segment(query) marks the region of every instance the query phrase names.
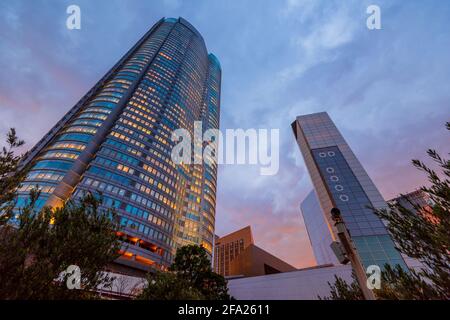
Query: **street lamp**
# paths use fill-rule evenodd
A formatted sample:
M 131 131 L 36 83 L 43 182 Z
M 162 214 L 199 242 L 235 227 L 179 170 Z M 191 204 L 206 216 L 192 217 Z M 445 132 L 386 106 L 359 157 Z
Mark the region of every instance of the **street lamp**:
M 331 214 L 340 242 L 334 242 L 330 245 L 333 251 L 336 255 L 340 263 L 346 264 L 350 262 L 355 273 L 356 278 L 362 291 L 363 295 L 366 300 L 375 300 L 375 297 L 372 291 L 368 288 L 367 283 L 367 275 L 364 267 L 354 245 L 352 241 L 349 233 L 342 218 L 340 210 L 336 208 L 331 209 Z

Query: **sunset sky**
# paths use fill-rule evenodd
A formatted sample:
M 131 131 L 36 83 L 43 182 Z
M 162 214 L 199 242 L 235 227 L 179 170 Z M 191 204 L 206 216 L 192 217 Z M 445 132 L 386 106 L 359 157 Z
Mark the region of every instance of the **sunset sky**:
M 414 158 L 425 159 L 425 149 L 434 148 L 444 154 L 449 154 L 449 139 L 443 124 L 450 119 L 450 2 L 439 0 L 344 0 L 246 0 L 194 0 L 138 1 L 106 0 L 34 1 L 1 0 L 0 7 L 0 132 L 3 136 L 10 127 L 15 127 L 30 149 L 160 17 L 184 17 L 198 29 L 205 39 L 209 51 L 219 57 L 222 67 L 221 129 L 275 128 L 280 130 L 280 170 L 276 176 L 260 176 L 258 166 L 222 165 L 219 170 L 216 233 L 220 236 L 251 224 L 256 244 L 297 267 L 307 267 L 315 264 L 299 205 L 311 189 L 312 185 L 290 127 L 296 116 L 321 111 L 328 112 L 386 199 L 411 191 L 425 183 L 424 176 L 411 167 L 410 160 Z M 66 25 L 66 9 L 71 3 L 81 7 L 81 30 L 67 30 Z M 366 8 L 372 4 L 380 5 L 382 17 L 382 30 L 368 30 Z

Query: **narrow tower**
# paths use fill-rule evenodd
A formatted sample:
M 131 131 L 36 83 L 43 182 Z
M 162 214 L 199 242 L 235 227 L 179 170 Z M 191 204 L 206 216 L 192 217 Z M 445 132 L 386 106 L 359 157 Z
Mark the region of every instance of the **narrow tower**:
M 386 264 L 399 265 L 407 269 L 402 257 L 396 248 L 384 224 L 369 207 L 383 208 L 387 206 L 380 193 L 326 112 L 298 116 L 292 124 L 293 131 L 311 177 L 317 196 L 317 200 L 311 199 L 313 203 L 318 200 L 327 227 L 323 228 L 330 234 L 324 234 L 324 238 L 330 238 L 336 240 L 336 232 L 330 212 L 332 208 L 339 208 L 345 223 L 363 263 L 366 268 L 371 265 L 378 265 L 381 269 Z M 333 263 L 333 259 L 326 258 L 327 262 Z M 322 245 L 319 243 L 313 243 L 313 247 Z

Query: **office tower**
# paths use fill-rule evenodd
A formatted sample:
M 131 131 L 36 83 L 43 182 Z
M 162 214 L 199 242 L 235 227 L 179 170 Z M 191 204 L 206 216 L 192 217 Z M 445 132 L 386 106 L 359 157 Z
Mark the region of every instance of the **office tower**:
M 314 190 L 312 190 L 303 201 L 300 206 L 306 228 L 316 261 L 317 265 L 329 265 L 327 264 L 340 265 L 335 255 L 330 246 L 333 240 L 330 231 L 326 222 L 316 194 Z
M 225 236 L 221 237 L 217 237 L 215 241 L 214 252 L 214 269 L 216 273 L 226 276 L 230 275 L 230 264 L 234 259 L 236 257 L 246 249 L 249 245 L 254 243 L 253 237 L 250 226 L 231 233 Z
M 433 202 L 428 194 L 419 189 L 398 197 L 392 199 L 387 202 L 394 205 L 398 204 L 409 210 L 413 214 L 419 214 L 427 218 L 431 221 L 435 223 L 439 223 L 438 219 L 431 214 L 432 210 Z M 419 261 L 404 254 L 402 254 L 405 262 L 410 269 L 420 270 L 426 267 Z
M 251 227 L 247 227 L 216 239 L 214 257 L 214 269 L 216 273 L 229 277 L 250 277 L 292 271 L 297 269 L 255 245 L 254 242 Z
M 335 227 L 330 212 L 333 207 L 339 208 L 343 218 L 358 252 L 365 267 L 376 265 L 382 267 L 387 263 L 391 265 L 400 264 L 403 268 L 407 268 L 400 254 L 396 249 L 392 240 L 384 224 L 373 212 L 369 207 L 384 208 L 386 204 L 378 190 L 326 112 L 322 112 L 298 117 L 292 124 L 293 131 L 310 175 L 333 242 L 337 239 Z
M 419 189 L 398 197 L 392 199 L 388 201 L 388 203 L 395 204 L 399 204 L 405 208 L 416 214 L 422 214 L 427 216 L 429 211 L 432 210 L 433 202 L 428 194 Z
M 38 183 L 41 191 L 38 206 L 59 206 L 70 198 L 75 199 L 89 191 L 103 194 L 104 205 L 115 207 L 120 217 L 121 232 L 127 243 L 118 262 L 137 269 L 146 270 L 151 266 L 165 269 L 171 262 L 177 247 L 186 244 L 202 244 L 211 255 L 213 245 L 217 166 L 213 163 L 175 165 L 171 160 L 172 147 L 177 143 L 171 140 L 172 131 L 179 128 L 187 129 L 193 137 L 195 121 L 202 121 L 203 130 L 219 127 L 221 69 L 218 59 L 207 51 L 204 40 L 198 31 L 184 19 L 163 18 L 154 25 L 107 73 L 50 131 L 31 151 L 24 163 L 32 166 L 31 171 L 20 189 L 19 206 L 27 199 L 28 191 Z

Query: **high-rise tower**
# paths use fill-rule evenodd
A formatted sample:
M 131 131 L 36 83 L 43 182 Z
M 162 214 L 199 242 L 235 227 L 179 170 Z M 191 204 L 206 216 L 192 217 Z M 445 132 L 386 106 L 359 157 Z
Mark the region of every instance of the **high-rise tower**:
M 300 206 L 304 222 L 315 258 L 317 265 L 328 265 L 326 264 L 340 265 L 335 255 L 330 246 L 333 241 L 330 231 L 326 222 L 321 208 L 315 192 L 313 189 L 303 201 Z
M 369 207 L 382 208 L 387 206 L 380 193 L 326 112 L 322 112 L 298 117 L 291 125 L 313 183 L 327 228 L 321 228 L 328 230 L 332 240 L 337 240 L 336 232 L 330 212 L 333 207 L 339 208 L 343 218 L 362 261 L 366 268 L 370 265 L 377 265 L 382 269 L 386 263 L 393 266 L 397 264 L 407 269 L 403 259 L 397 250 L 384 224 Z M 310 202 L 316 202 L 313 197 Z
M 211 254 L 214 234 L 217 167 L 215 163 L 190 164 L 176 165 L 171 160 L 172 147 L 177 143 L 170 140 L 173 129 L 186 129 L 193 135 L 195 121 L 202 121 L 203 130 L 219 128 L 221 72 L 220 63 L 214 55 L 208 53 L 202 36 L 192 25 L 182 18 L 165 18 L 157 22 L 120 60 L 49 132 L 31 151 L 24 164 L 30 164 L 32 168 L 19 192 L 19 206 L 27 197 L 28 191 L 38 183 L 41 191 L 38 206 L 58 206 L 69 199 L 78 197 L 87 191 L 103 193 L 104 205 L 115 207 L 120 217 L 121 231 L 128 242 L 119 263 L 145 270 L 151 265 L 164 269 L 170 264 L 177 247 L 189 243 L 202 244 Z

